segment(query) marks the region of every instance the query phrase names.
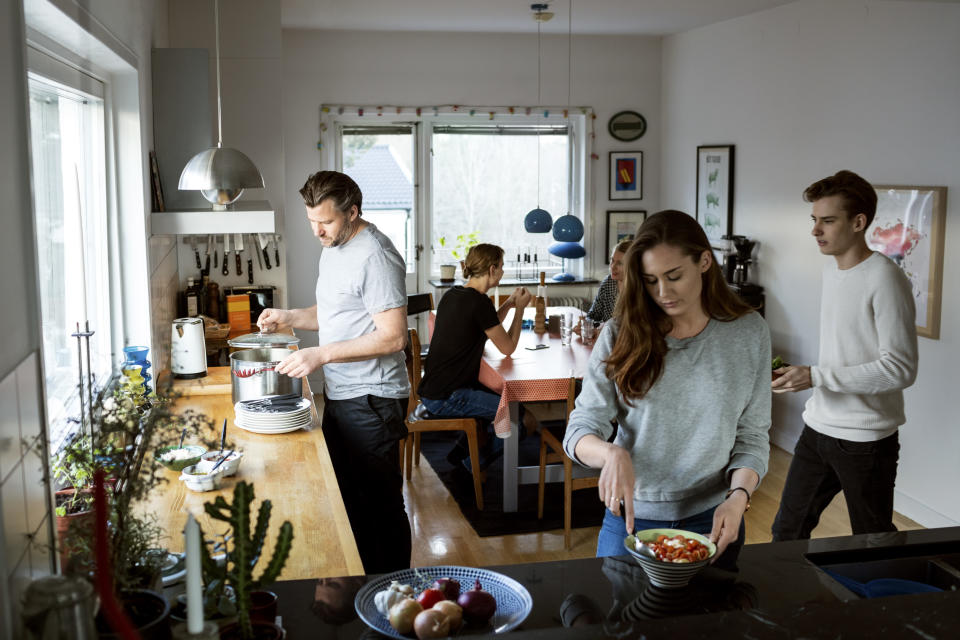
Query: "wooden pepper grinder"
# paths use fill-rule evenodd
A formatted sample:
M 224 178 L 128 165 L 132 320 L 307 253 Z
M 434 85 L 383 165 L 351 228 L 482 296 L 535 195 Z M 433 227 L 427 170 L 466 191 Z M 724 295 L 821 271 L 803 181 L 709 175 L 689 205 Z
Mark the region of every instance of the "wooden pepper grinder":
M 540 271 L 540 282 L 537 290 L 537 294 L 535 302 L 535 309 L 534 332 L 538 334 L 542 334 L 547 332 L 546 315 L 546 305 L 547 307 L 545 280 L 545 272 Z

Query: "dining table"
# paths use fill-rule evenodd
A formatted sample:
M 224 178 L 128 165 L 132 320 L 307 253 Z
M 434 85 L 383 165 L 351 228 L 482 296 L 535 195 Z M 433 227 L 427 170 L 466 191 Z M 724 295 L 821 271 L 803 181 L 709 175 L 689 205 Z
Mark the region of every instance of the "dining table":
M 539 467 L 535 465 L 519 466 L 520 403 L 566 400 L 570 377 L 581 378 L 585 375 L 593 347 L 593 343 L 586 343 L 574 332 L 568 345 L 563 346 L 558 326 L 555 331 L 538 333 L 531 329 L 522 329 L 516 351 L 506 357 L 488 340 L 481 361 L 479 380 L 486 387 L 501 394 L 501 398 L 493 424 L 496 435 L 504 440 L 503 458 L 503 512 L 516 512 L 518 508 L 518 491 L 521 484 L 535 484 L 539 482 Z M 573 307 L 547 307 L 547 317 L 571 314 L 576 322 L 582 315 L 582 311 Z M 546 480 L 551 482 L 562 481 L 562 465 L 552 465 L 547 469 Z M 529 306 L 525 311 L 524 318 L 534 318 L 535 310 Z M 503 323 L 509 327 L 509 318 Z

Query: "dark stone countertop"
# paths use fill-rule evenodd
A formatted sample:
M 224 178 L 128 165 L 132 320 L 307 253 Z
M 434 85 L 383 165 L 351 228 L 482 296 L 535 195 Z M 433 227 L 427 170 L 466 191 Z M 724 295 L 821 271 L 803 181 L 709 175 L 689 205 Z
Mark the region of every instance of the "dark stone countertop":
M 923 640 L 960 637 L 960 527 L 958 527 L 743 546 L 734 572 L 708 566 L 683 590 L 665 590 L 650 586 L 640 566 L 629 556 L 499 566 L 490 568 L 518 580 L 531 593 L 534 605 L 530 616 L 509 637 L 520 639 L 561 638 L 706 638 L 917 638 Z M 280 613 L 289 638 L 382 638 L 355 616 L 352 599 L 365 581 L 363 577 L 278 582 L 272 588 L 280 597 Z M 862 599 L 825 573 L 823 566 L 863 581 L 881 577 L 897 577 L 928 582 L 948 589 L 944 592 Z M 560 605 L 570 593 L 584 594 L 595 602 L 604 622 L 590 626 L 565 628 L 560 621 Z

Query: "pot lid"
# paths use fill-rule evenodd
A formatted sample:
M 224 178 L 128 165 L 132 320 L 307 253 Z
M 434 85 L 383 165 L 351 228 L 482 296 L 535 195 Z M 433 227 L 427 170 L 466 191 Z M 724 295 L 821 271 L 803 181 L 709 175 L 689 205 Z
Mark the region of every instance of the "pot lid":
M 228 340 L 228 345 L 235 347 L 247 348 L 274 347 L 284 347 L 299 344 L 299 337 L 284 333 L 258 333 L 260 332 L 241 335 Z

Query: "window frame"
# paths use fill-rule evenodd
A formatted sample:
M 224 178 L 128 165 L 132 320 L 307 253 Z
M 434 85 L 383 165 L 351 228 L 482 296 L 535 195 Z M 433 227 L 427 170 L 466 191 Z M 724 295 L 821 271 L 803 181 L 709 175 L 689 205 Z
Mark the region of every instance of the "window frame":
M 430 241 L 433 236 L 433 191 L 432 152 L 434 129 L 439 126 L 553 125 L 567 125 L 570 144 L 568 161 L 571 180 L 570 213 L 579 218 L 584 226 L 584 244 L 592 235 L 592 224 L 585 210 L 585 194 L 589 193 L 590 172 L 587 163 L 592 148 L 588 134 L 588 114 L 579 112 L 563 115 L 564 108 L 538 108 L 537 113 L 519 113 L 525 108 L 516 108 L 517 113 L 497 113 L 493 122 L 484 121 L 485 115 L 468 115 L 472 109 L 479 114 L 487 113 L 483 107 L 459 106 L 457 112 L 416 115 L 413 108 L 409 108 L 410 112 L 378 117 L 375 112 L 362 116 L 357 113 L 335 113 L 329 107 L 321 110 L 321 132 L 333 132 L 331 144 L 322 146 L 321 159 L 326 165 L 342 172 L 342 133 L 344 128 L 367 126 L 371 127 L 414 126 L 416 163 L 415 197 L 418 217 L 415 221 L 416 244 L 423 247 L 420 256 L 427 256 L 426 260 L 417 260 L 418 290 L 423 291 L 430 287 L 429 280 L 438 279 L 439 263 L 434 264 L 434 253 Z M 586 259 L 567 261 L 567 271 L 582 279 L 587 270 Z M 568 212 L 551 212 L 554 219 Z

